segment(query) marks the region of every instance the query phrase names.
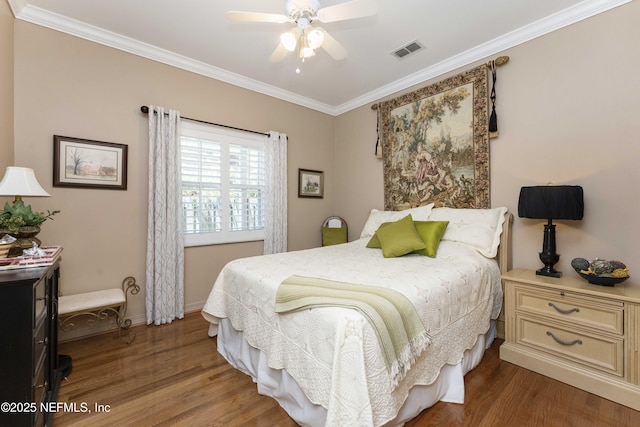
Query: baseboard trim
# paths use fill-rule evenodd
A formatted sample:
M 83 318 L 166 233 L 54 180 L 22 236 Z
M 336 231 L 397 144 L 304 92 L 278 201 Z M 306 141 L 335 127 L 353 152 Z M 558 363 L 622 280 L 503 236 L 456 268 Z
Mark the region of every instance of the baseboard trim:
M 83 330 L 70 331 L 65 333 L 60 330 L 58 335 L 60 343 L 68 342 L 100 335 L 112 333 L 117 333 L 117 330 L 113 328 L 112 322 L 110 322 L 111 317 L 108 319 L 104 319 L 97 323 L 95 327 L 91 328 L 87 327 L 83 327 Z M 201 311 L 206 301 L 200 301 L 185 305 L 185 315 Z M 131 320 L 131 327 L 135 326 L 146 325 L 146 314 L 144 313 L 132 316 L 127 316 L 126 318 Z

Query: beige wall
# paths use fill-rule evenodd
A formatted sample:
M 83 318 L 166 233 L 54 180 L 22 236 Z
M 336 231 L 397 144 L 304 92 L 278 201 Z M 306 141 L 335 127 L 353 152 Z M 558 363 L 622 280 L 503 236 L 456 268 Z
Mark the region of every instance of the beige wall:
M 570 262 L 574 257 L 619 259 L 630 267 L 632 277 L 640 274 L 640 224 L 637 219 L 640 209 L 638 194 L 640 186 L 640 83 L 637 77 L 640 66 L 640 51 L 637 46 L 640 35 L 640 2 L 633 2 L 501 53 L 510 56 L 510 63 L 498 69 L 497 104 L 500 137 L 491 141 L 492 206 L 506 206 L 516 214 L 513 237 L 514 247 L 514 266 L 540 268 L 538 254 L 542 246 L 543 222 L 517 218 L 517 203 L 520 186 L 549 183 L 582 185 L 585 193 L 585 216 L 583 221 L 557 221 L 557 247 L 561 258 L 557 268 L 571 276 Z M 374 157 L 376 114 L 368 105 L 339 116 L 336 121 L 336 173 L 341 184 L 336 193 L 336 213 L 349 220 L 351 238 L 358 237 L 370 208 L 383 208 L 382 162 Z
M 15 163 L 34 168 L 41 183 L 54 197 L 28 200 L 37 210 L 62 209 L 53 222 L 46 222 L 41 236 L 45 243 L 63 245 L 62 288 L 67 294 L 117 286 L 126 275 L 134 275 L 144 285 L 147 172 L 147 119 L 139 110 L 140 105 L 152 104 L 180 110 L 183 115 L 256 130 L 275 130 L 289 134 L 289 250 L 319 246 L 318 224 L 328 215 L 339 214 L 349 221 L 351 239 L 357 237 L 371 208 L 383 208 L 382 163 L 375 158 L 376 116 L 368 105 L 334 117 L 31 24 L 8 19 L 6 7 L 0 6 L 1 62 L 15 62 L 15 70 L 0 68 L 1 85 L 16 83 L 14 108 L 3 96 L 0 106 L 15 116 L 15 145 L 0 145 L 1 152 L 15 150 Z M 570 275 L 569 261 L 575 256 L 616 258 L 626 262 L 634 273 L 640 270 L 637 217 L 640 203 L 636 198 L 640 181 L 638 136 L 640 132 L 640 85 L 636 77 L 640 64 L 636 41 L 640 39 L 640 4 L 634 2 L 506 51 L 512 60 L 498 71 L 498 109 L 500 137 L 491 141 L 492 204 L 516 210 L 519 187 L 548 182 L 578 184 L 585 188 L 585 219 L 580 222 L 558 222 L 559 268 Z M 127 144 L 129 148 L 129 178 L 127 191 L 52 188 L 52 138 L 54 134 Z M 220 269 L 230 259 L 262 253 L 261 243 L 248 243 L 186 249 L 186 310 L 199 309 Z M 514 266 L 538 268 L 543 226 L 541 222 L 516 218 L 514 229 Z M 326 180 L 325 199 L 297 199 L 297 168 L 324 169 Z M 136 297 L 130 309 L 135 323 L 143 320 L 143 296 Z M 15 38 L 13 44 L 5 42 L 5 35 Z
M 63 245 L 62 289 L 67 294 L 118 286 L 125 276 L 134 275 L 140 284 L 144 284 L 147 213 L 147 116 L 138 111 L 141 105 L 153 104 L 180 110 L 182 115 L 248 129 L 263 131 L 274 130 L 288 134 L 289 194 L 289 248 L 293 250 L 320 245 L 319 223 L 333 212 L 334 192 L 327 190 L 324 199 L 297 199 L 297 168 L 325 170 L 327 189 L 333 189 L 335 180 L 333 158 L 334 120 L 331 116 L 54 31 L 17 20 L 15 26 L 15 162 L 34 169 L 40 182 L 53 197 L 28 200 L 37 210 L 58 209 L 63 210 L 53 221 L 45 223 L 40 236 L 45 244 Z M 128 191 L 81 189 L 52 187 L 52 138 L 57 135 L 127 144 L 129 149 Z M 200 309 L 219 270 L 231 258 L 262 254 L 262 242 L 185 249 L 186 276 L 185 295 L 187 310 Z M 144 296 L 138 296 L 130 307 L 134 322 L 143 319 Z
M 13 98 L 13 63 L 14 41 L 13 31 L 14 25 L 14 21 L 12 13 L 7 2 L 0 2 L 0 176 L 4 175 L 5 168 L 13 164 Z

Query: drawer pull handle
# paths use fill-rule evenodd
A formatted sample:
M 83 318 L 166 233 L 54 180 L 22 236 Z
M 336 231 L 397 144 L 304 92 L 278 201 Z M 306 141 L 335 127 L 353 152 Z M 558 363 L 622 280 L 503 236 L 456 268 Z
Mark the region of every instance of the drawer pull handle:
M 573 341 L 564 341 L 556 337 L 552 332 L 548 331 L 546 333 L 547 335 L 552 337 L 556 342 L 562 345 L 568 346 L 572 346 L 576 344 L 582 345 L 582 340 L 578 339 Z
M 580 311 L 579 308 L 574 308 L 566 310 L 560 308 L 553 303 L 551 302 L 548 303 L 548 304 L 560 313 L 563 314 L 570 314 L 574 312 L 578 312 Z

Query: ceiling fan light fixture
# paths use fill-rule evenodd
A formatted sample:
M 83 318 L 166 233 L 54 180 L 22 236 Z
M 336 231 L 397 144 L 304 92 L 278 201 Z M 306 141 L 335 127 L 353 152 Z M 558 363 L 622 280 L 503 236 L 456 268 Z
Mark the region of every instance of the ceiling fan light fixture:
M 320 48 L 324 40 L 324 34 L 322 30 L 316 29 L 312 29 L 306 36 L 308 44 L 311 49 L 315 49 Z
M 299 57 L 303 59 L 311 57 L 315 55 L 315 52 L 313 48 L 309 46 L 309 41 L 307 36 L 304 32 L 300 38 L 300 42 Z
M 315 49 L 321 48 L 335 60 L 343 60 L 347 54 L 346 49 L 326 31 L 319 27 L 314 28 L 315 22 L 327 23 L 355 19 L 375 15 L 378 9 L 377 0 L 341 0 L 331 6 L 321 7 L 319 0 L 286 0 L 286 14 L 282 14 L 255 12 L 229 11 L 224 15 L 230 20 L 242 22 L 295 23 L 295 28 L 280 35 L 280 42 L 269 58 L 271 62 L 277 62 L 283 59 L 287 52 L 296 52 L 301 61 L 315 55 Z
M 315 51 L 311 48 L 307 46 L 308 47 L 302 47 L 300 50 L 300 56 L 302 59 L 307 58 L 309 58 L 315 55 Z
M 293 33 L 295 32 L 292 30 L 286 32 L 281 34 L 280 39 L 280 40 L 282 44 L 287 50 L 291 52 L 295 50 L 297 42 L 297 35 Z

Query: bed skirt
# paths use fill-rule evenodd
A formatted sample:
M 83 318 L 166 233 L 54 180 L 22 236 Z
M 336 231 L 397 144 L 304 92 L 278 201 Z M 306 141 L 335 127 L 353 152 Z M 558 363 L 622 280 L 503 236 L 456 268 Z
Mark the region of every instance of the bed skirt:
M 233 367 L 250 376 L 257 385 L 258 393 L 274 398 L 297 423 L 303 426 L 319 427 L 325 425 L 326 409 L 309 401 L 295 380 L 285 370 L 269 368 L 265 354 L 248 344 L 244 338 L 242 333 L 234 329 L 229 319 L 221 319 L 217 329 L 218 341 L 218 351 Z M 384 426 L 399 426 L 415 417 L 425 409 L 432 406 L 439 401 L 458 403 L 464 403 L 464 375 L 479 364 L 486 350 L 492 343 L 496 335 L 495 321 L 492 320 L 490 329 L 485 335 L 481 335 L 472 349 L 465 351 L 462 361 L 456 365 L 445 365 L 437 378 L 432 384 L 416 386 L 412 388 L 408 397 L 395 419 Z M 209 335 L 216 335 L 215 326 L 212 323 Z

